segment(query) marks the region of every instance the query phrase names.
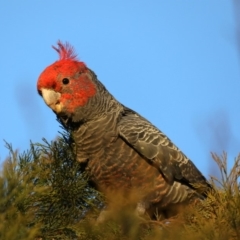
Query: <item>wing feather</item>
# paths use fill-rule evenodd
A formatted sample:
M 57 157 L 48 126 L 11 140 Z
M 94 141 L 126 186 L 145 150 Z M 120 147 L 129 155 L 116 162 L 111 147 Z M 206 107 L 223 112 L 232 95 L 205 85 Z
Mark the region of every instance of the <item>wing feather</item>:
M 141 155 L 151 164 L 158 168 L 168 182 L 171 184 L 176 180 L 191 186 L 192 188 L 192 184 L 202 184 L 208 187 L 210 186 L 204 177 L 191 160 L 186 157 L 171 141 L 168 137 L 159 130 L 148 121 L 135 112 L 125 107 L 125 111 L 121 119 L 118 124 L 118 129 L 120 137 L 125 141 L 132 147 Z

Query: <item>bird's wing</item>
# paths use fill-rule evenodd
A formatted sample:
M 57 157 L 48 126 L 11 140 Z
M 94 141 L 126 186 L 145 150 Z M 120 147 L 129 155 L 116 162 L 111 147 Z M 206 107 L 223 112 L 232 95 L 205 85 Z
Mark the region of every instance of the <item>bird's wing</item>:
M 138 114 L 130 109 L 126 108 L 118 124 L 118 129 L 120 137 L 129 145 L 133 148 L 151 164 L 158 168 L 168 182 L 171 183 L 176 180 L 184 183 L 192 187 L 192 184 L 202 184 L 206 186 L 209 186 L 205 178 L 193 163 L 193 162 L 186 157 L 170 140 L 170 139 L 154 126 L 149 122 Z

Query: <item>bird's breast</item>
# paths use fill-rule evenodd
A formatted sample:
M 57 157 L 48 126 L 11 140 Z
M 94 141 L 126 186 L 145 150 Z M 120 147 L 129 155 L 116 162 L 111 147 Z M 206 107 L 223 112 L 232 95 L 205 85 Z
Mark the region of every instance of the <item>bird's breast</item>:
M 148 196 L 152 202 L 158 202 L 162 197 L 167 192 L 169 187 L 162 175 L 158 170 L 139 155 L 134 149 L 129 146 L 119 137 L 117 140 L 106 146 L 103 154 L 101 155 L 96 154 L 89 160 L 88 165 L 88 170 L 91 178 L 96 185 L 101 191 L 109 193 L 114 193 L 123 191 L 128 193 L 133 192 L 141 195 L 140 198 Z

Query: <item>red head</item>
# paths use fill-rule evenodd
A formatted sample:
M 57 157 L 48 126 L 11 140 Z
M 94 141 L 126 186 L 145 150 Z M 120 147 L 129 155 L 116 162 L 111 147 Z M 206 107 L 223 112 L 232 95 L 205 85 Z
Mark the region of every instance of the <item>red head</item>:
M 55 113 L 59 114 L 63 114 L 70 115 L 74 113 L 77 108 L 82 107 L 87 103 L 89 99 L 95 95 L 96 91 L 96 86 L 92 80 L 89 70 L 85 64 L 77 59 L 77 55 L 74 50 L 72 46 L 67 43 L 63 45 L 59 40 L 58 47 L 53 47 L 59 54 L 59 60 L 49 66 L 43 71 L 39 77 L 37 84 L 37 88 L 39 93 L 43 98 L 46 103 Z

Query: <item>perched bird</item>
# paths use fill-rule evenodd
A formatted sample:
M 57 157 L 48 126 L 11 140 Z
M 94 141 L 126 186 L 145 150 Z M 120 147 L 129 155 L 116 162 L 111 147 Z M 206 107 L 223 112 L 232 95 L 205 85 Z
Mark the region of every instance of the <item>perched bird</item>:
M 85 164 L 91 180 L 97 188 L 108 196 L 118 194 L 130 199 L 135 194 L 134 202 L 136 210 L 140 215 L 147 212 L 151 214 L 156 210 L 167 217 L 179 206 L 186 203 L 191 199 L 205 197 L 205 190 L 212 188 L 205 178 L 192 162 L 171 142 L 169 138 L 143 117 L 115 99 L 98 79 L 94 72 L 87 67 L 85 63 L 79 61 L 73 47 L 67 43 L 65 44 L 59 41 L 57 47 L 52 47 L 59 53 L 59 60 L 50 65 L 40 74 L 37 84 L 37 90 L 40 95 L 57 116 L 58 120 L 72 133 L 76 148 L 77 161 Z

